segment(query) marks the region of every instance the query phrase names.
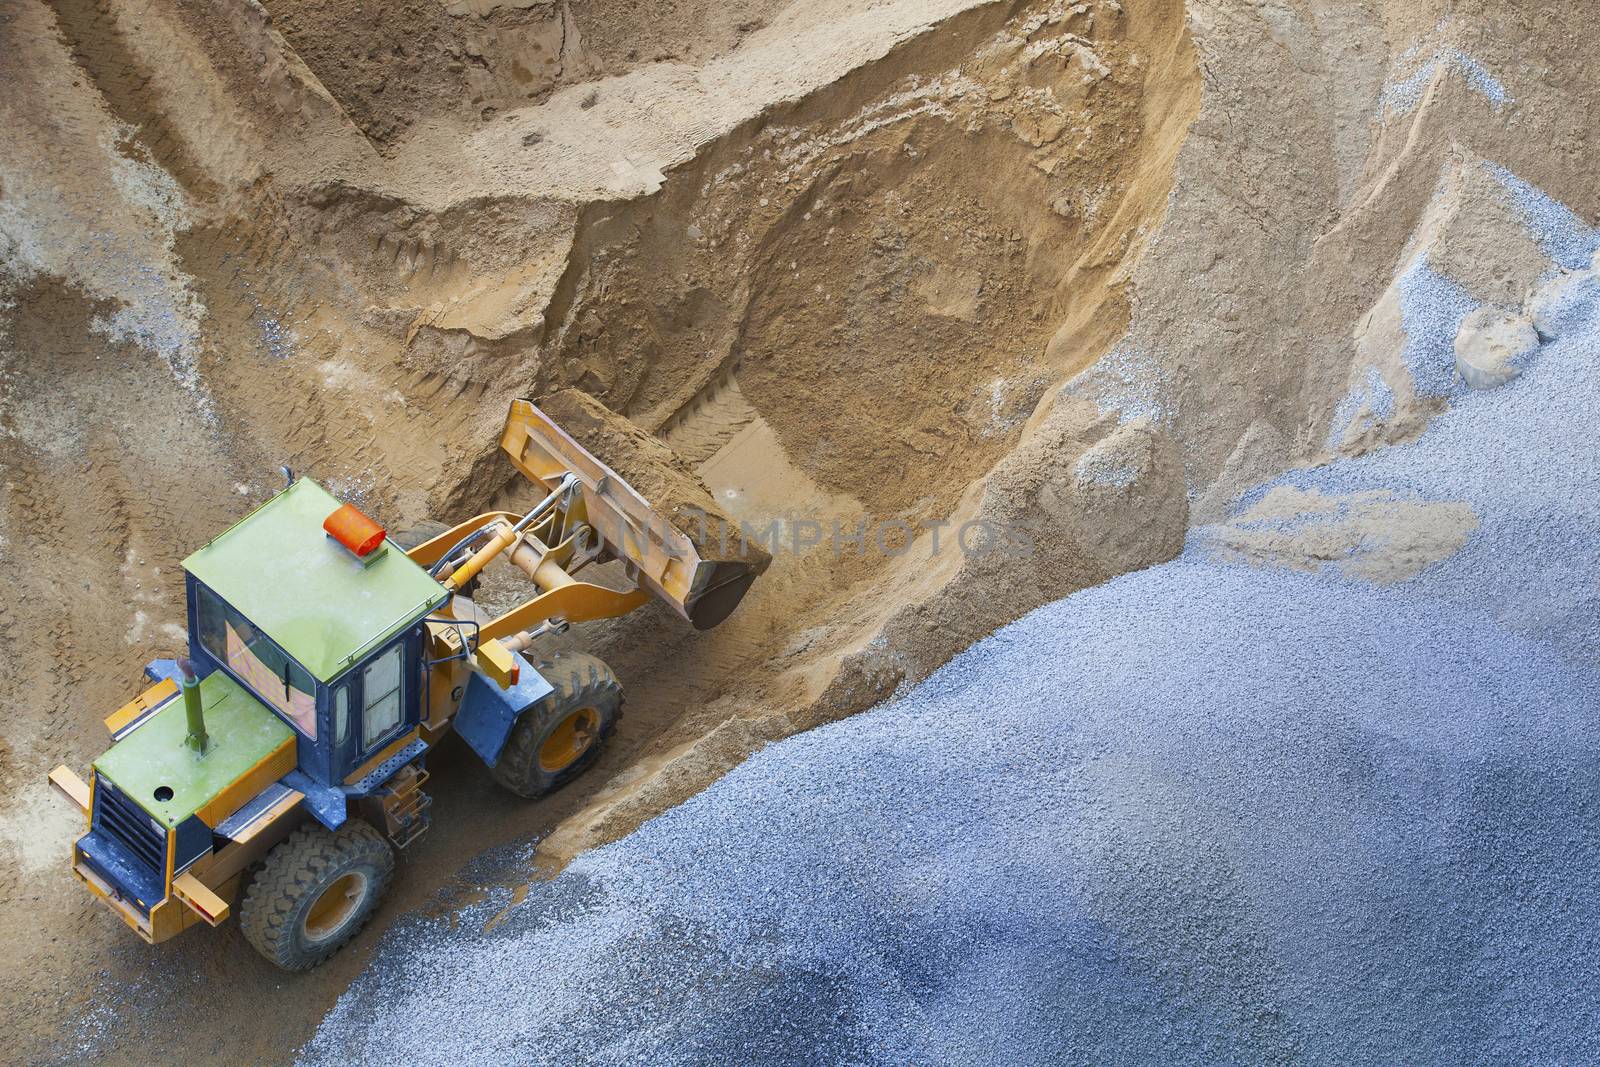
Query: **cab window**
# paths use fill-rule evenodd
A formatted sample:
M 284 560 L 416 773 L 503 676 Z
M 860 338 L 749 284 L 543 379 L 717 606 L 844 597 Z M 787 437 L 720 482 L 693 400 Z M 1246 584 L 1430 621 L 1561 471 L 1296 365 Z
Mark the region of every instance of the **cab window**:
M 403 641 L 374 658 L 363 670 L 363 748 L 368 749 L 395 729 L 400 724 L 402 708 L 402 664 Z
M 210 655 L 221 663 L 263 701 L 276 710 L 301 733 L 314 740 L 317 736 L 316 683 L 308 671 L 211 590 L 197 585 L 197 620 L 201 643 Z
M 334 743 L 336 747 L 342 747 L 349 738 L 350 715 L 350 684 L 344 684 L 334 690 L 333 704 L 334 710 Z

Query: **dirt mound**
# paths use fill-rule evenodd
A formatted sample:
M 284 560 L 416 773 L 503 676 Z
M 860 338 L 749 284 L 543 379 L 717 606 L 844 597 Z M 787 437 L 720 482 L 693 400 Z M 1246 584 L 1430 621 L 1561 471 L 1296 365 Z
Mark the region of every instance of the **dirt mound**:
M 665 0 L 644 4 L 604 0 L 407 0 L 398 3 L 373 0 L 272 0 L 264 5 L 276 30 L 370 141 L 385 152 L 419 125 L 434 122 L 489 122 L 504 112 L 546 98 L 557 88 L 625 70 L 641 62 L 701 62 L 730 50 L 784 7 L 780 0 Z

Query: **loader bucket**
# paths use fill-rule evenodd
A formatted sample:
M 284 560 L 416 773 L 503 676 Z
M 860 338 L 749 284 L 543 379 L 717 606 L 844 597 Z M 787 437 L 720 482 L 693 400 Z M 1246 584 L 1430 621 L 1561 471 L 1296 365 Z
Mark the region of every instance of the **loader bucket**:
M 699 630 L 709 629 L 724 620 L 736 607 L 769 560 L 765 553 L 746 547 L 727 525 L 711 522 L 709 532 L 703 513 L 690 516 L 679 500 L 672 503 L 684 525 L 674 524 L 666 511 L 657 509 L 614 470 L 601 461 L 531 401 L 519 399 L 511 403 L 500 445 L 520 472 L 550 492 L 568 472 L 576 477 L 581 501 L 574 501 L 569 514 L 588 524 L 611 555 L 626 562 L 638 581 Z M 648 437 L 647 448 L 634 449 L 626 459 L 636 471 L 644 464 L 664 465 L 655 450 L 670 455 L 662 444 Z M 670 476 L 677 481 L 692 477 L 678 464 Z

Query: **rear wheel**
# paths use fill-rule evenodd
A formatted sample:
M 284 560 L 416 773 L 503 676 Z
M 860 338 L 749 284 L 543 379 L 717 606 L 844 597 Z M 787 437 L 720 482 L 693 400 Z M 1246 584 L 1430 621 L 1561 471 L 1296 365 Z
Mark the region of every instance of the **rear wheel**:
M 538 797 L 558 789 L 587 769 L 598 756 L 603 741 L 614 728 L 622 702 L 622 689 L 611 669 L 596 657 L 580 653 L 561 653 L 535 664 L 540 674 L 555 687 L 554 691 L 522 713 L 490 773 L 502 786 L 524 797 Z
M 355 820 L 335 832 L 315 824 L 301 827 L 269 852 L 246 892 L 240 911 L 241 928 L 247 939 L 262 955 L 285 970 L 304 971 L 323 962 L 356 935 L 373 913 L 388 885 L 394 864 L 393 850 L 376 828 Z

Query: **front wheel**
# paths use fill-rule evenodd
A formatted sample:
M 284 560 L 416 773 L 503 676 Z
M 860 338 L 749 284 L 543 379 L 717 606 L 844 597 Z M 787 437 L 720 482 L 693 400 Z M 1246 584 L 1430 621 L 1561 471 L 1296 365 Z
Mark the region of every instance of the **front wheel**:
M 288 971 L 306 971 L 324 962 L 355 935 L 371 916 L 387 888 L 394 865 L 393 849 L 378 831 L 364 822 L 352 821 L 335 832 L 316 824 L 300 827 L 268 853 L 244 897 L 239 918 L 244 936 L 264 957 Z
M 610 667 L 596 657 L 580 653 L 559 653 L 535 665 L 540 674 L 555 687 L 553 692 L 523 711 L 491 772 L 496 781 L 516 794 L 531 798 L 548 794 L 578 776 L 597 758 L 604 738 L 612 732 L 622 704 L 622 689 Z

